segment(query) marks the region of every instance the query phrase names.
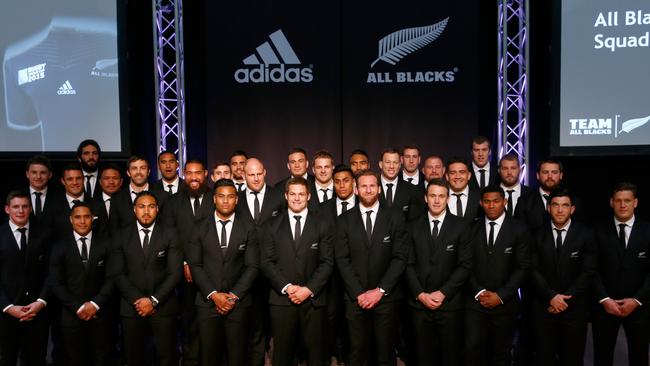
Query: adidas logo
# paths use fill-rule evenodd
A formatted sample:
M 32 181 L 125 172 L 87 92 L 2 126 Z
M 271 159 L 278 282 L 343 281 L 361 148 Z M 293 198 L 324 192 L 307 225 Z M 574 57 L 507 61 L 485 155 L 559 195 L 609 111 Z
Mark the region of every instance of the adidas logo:
M 313 71 L 311 67 L 287 67 L 284 65 L 301 65 L 300 61 L 281 29 L 269 34 L 270 44 L 268 41 L 263 43 L 256 48 L 255 52 L 243 59 L 243 64 L 250 67 L 237 69 L 234 74 L 235 80 L 239 83 L 269 83 L 267 82 L 281 83 L 285 82 L 296 83 L 302 82 L 307 83 L 313 80 Z M 275 67 L 272 65 L 279 65 Z
M 57 92 L 58 95 L 72 95 L 76 94 L 76 90 L 72 87 L 68 79 L 59 88 Z

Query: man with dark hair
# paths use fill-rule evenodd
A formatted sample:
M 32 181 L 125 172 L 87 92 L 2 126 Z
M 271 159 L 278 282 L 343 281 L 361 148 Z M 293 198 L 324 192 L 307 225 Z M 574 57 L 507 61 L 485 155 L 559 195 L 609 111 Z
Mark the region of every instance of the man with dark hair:
M 460 365 L 461 361 L 464 296 L 463 287 L 471 271 L 472 258 L 471 238 L 468 221 L 447 213 L 447 201 L 449 197 L 449 187 L 443 180 L 433 179 L 429 183 L 425 200 L 429 212 L 408 225 L 408 242 L 410 246 L 409 259 L 405 275 L 412 296 L 408 297 L 414 332 L 415 350 L 415 365 L 423 365 L 438 364 L 448 366 Z
M 122 177 L 122 173 L 119 167 L 113 163 L 109 163 L 100 170 L 99 179 L 101 194 L 96 197 L 90 204 L 93 212 L 97 217 L 98 225 L 102 229 L 102 233 L 111 237 L 118 228 L 118 224 L 116 219 L 116 215 L 112 215 L 112 202 L 114 197 L 121 189 L 123 181 Z
M 98 188 L 98 166 L 101 156 L 101 149 L 98 143 L 94 140 L 90 139 L 86 139 L 80 143 L 77 149 L 77 158 L 82 168 L 84 179 L 83 183 L 85 202 L 89 202 L 99 194 Z
M 496 169 L 490 164 L 491 156 L 491 147 L 490 140 L 483 136 L 477 136 L 472 141 L 472 161 L 471 168 L 473 173 L 469 184 L 472 189 L 481 189 L 489 185 L 495 185 L 498 181 L 498 174 Z
M 359 172 L 370 169 L 369 157 L 366 151 L 359 149 L 355 149 L 350 153 L 349 160 L 349 165 L 355 177 Z
M 175 154 L 172 151 L 166 150 L 158 154 L 157 160 L 158 168 L 161 174 L 162 178 L 156 181 L 152 186 L 152 190 L 164 191 L 170 196 L 178 192 L 181 185 L 182 181 L 178 174 L 179 163 Z
M 547 210 L 548 198 L 552 190 L 560 187 L 563 176 L 563 167 L 561 161 L 551 158 L 547 158 L 538 163 L 536 176 L 539 184 L 539 189 L 521 198 L 524 204 L 517 215 L 522 221 L 526 223 L 531 230 L 536 231 L 540 229 L 544 224 L 548 223 L 548 212 Z M 577 206 L 575 201 L 573 206 Z
M 106 268 L 110 247 L 110 240 L 93 230 L 93 214 L 89 205 L 85 203 L 75 203 L 68 217 L 73 229 L 54 247 L 50 263 L 50 270 L 53 293 L 61 305 L 54 314 L 60 327 L 62 346 L 67 364 L 80 366 L 85 365 L 108 365 L 112 364 L 113 327 L 114 319 L 112 306 L 114 285 L 107 277 Z
M 231 168 L 228 162 L 222 161 L 214 164 L 212 170 L 210 177 L 211 181 L 214 183 L 221 179 L 232 179 L 232 173 Z
M 311 184 L 310 189 L 311 198 L 309 202 L 310 209 L 314 210 L 318 209 L 319 204 L 331 200 L 334 196 L 333 172 L 334 164 L 334 160 L 332 154 L 326 151 L 322 150 L 315 153 L 313 157 L 312 170 L 314 177 L 314 182 Z
M 499 162 L 498 169 L 500 180 L 500 185 L 506 194 L 507 204 L 506 213 L 511 216 L 520 217 L 519 212 L 524 200 L 520 200 L 521 197 L 525 197 L 530 194 L 531 190 L 529 187 L 520 183 L 521 166 L 516 155 L 512 154 L 507 154 L 502 157 Z
M 133 209 L 136 219 L 118 233 L 114 241 L 114 248 L 109 259 L 109 272 L 121 296 L 120 311 L 124 340 L 126 363 L 130 365 L 152 364 L 145 350 L 149 339 L 153 337 L 157 364 L 163 366 L 177 365 L 176 342 L 176 319 L 179 314 L 179 304 L 174 290 L 182 274 L 182 254 L 176 232 L 173 228 L 158 223 L 158 200 L 152 192 L 140 191 L 134 201 Z
M 402 150 L 402 166 L 403 166 L 401 178 L 411 184 L 421 188 L 423 191 L 426 186 L 424 174 L 419 171 L 419 167 L 421 159 L 420 149 L 414 145 L 405 145 Z
M 230 168 L 232 175 L 232 179 L 235 184 L 237 188 L 238 192 L 242 192 L 246 187 L 245 180 L 244 167 L 248 158 L 247 154 L 241 150 L 236 150 L 231 154 L 230 161 Z
M 356 178 L 360 204 L 340 215 L 337 219 L 337 237 L 335 254 L 338 269 L 343 280 L 346 294 L 346 315 L 350 339 L 350 365 L 363 365 L 371 359 L 376 359 L 380 365 L 394 365 L 399 303 L 403 296 L 400 282 L 408 257 L 408 247 L 405 242 L 404 215 L 379 203 L 380 180 L 377 174 L 371 171 L 363 171 Z
M 333 240 L 330 222 L 311 211 L 307 207 L 310 196 L 308 181 L 301 177 L 293 177 L 286 182 L 285 195 L 288 209 L 269 221 L 265 227 L 264 238 L 261 248 L 261 268 L 271 285 L 268 298 L 270 308 L 271 328 L 274 342 L 273 365 L 288 366 L 294 363 L 295 343 L 300 333 L 307 351 L 306 360 L 308 365 L 322 365 L 326 356 L 325 337 L 327 313 L 327 289 L 326 285 L 333 268 Z
M 446 179 L 450 188 L 450 198 L 448 201 L 449 213 L 461 217 L 471 220 L 478 216 L 480 207 L 479 203 L 481 199 L 479 190 L 473 189 L 469 186 L 469 181 L 472 175 L 469 169 L 468 163 L 462 158 L 454 157 L 447 162 L 446 173 Z
M 470 244 L 473 252 L 473 267 L 466 286 L 465 319 L 465 349 L 464 353 L 466 365 L 510 365 L 510 353 L 519 305 L 518 288 L 523 284 L 530 266 L 529 246 L 531 241 L 525 226 L 505 214 L 506 203 L 505 194 L 499 186 L 488 186 L 482 190 L 480 203 L 486 217 L 475 222 L 473 237 Z
M 336 166 L 333 171 L 333 176 L 334 200 L 323 202 L 319 205 L 319 210 L 322 211 L 322 214 L 330 218 L 331 218 L 334 223 L 336 217 L 357 205 L 358 203 L 355 193 L 355 181 L 354 174 L 350 168 L 342 164 Z
M 425 180 L 425 189 L 427 184 L 426 183 L 433 179 L 445 179 L 446 168 L 443 160 L 441 156 L 435 155 L 429 155 L 425 160 L 422 170 Z
M 47 198 L 56 195 L 48 185 L 49 181 L 52 177 L 52 167 L 48 158 L 43 155 L 36 155 L 28 160 L 25 171 L 29 184 L 29 192 L 32 209 L 32 220 L 39 221 L 48 224 L 51 218 L 50 211 L 51 201 Z
M 71 228 L 69 217 L 71 209 L 77 203 L 85 202 L 84 187 L 83 183 L 84 179 L 82 169 L 79 163 L 69 163 L 63 167 L 61 177 L 61 182 L 64 188 L 64 192 L 56 196 L 52 197 L 52 220 L 53 228 L 56 239 L 59 240 L 69 235 Z
M 9 221 L 0 226 L 0 308 L 2 312 L 0 319 L 0 365 L 15 365 L 20 357 L 21 365 L 44 365 L 47 350 L 49 321 L 47 311 L 44 309 L 50 299 L 50 293 L 47 267 L 49 250 L 49 238 L 38 223 L 30 221 L 31 206 L 29 195 L 19 191 L 12 191 L 7 196 L 4 211 L 9 217 Z
M 145 157 L 138 155 L 133 155 L 127 161 L 126 165 L 127 169 L 126 173 L 130 180 L 129 184 L 125 189 L 120 191 L 113 196 L 111 200 L 111 205 L 112 215 L 115 215 L 116 227 L 121 228 L 132 224 L 135 220 L 133 205 L 136 195 L 140 192 L 150 190 L 148 180 L 150 173 L 149 164 Z M 156 194 L 157 201 L 160 201 L 160 197 Z M 158 210 L 162 210 L 162 206 L 158 206 Z
M 582 365 L 586 341 L 589 312 L 590 291 L 596 264 L 596 254 L 592 231 L 573 219 L 572 215 L 575 209 L 570 191 L 564 189 L 556 189 L 550 194 L 548 209 L 551 219 L 551 223 L 538 232 L 532 249 L 533 261 L 531 280 L 535 291 L 533 295 L 532 310 L 535 338 L 536 358 L 539 365 L 554 365 L 557 359 L 561 365 Z
M 648 308 L 650 299 L 650 224 L 636 216 L 635 212 L 638 202 L 636 185 L 625 181 L 616 185 L 609 201 L 613 211 L 613 216 L 596 226 L 596 244 L 598 248 L 598 262 L 593 287 L 596 301 L 593 315 L 593 332 L 595 365 L 609 366 L 613 365 L 613 355 L 619 328 L 622 325 L 626 335 L 629 365 L 648 365 L 648 344 L 650 337 L 650 320 Z
M 281 196 L 286 183 L 290 178 L 297 177 L 302 177 L 307 180 L 312 185 L 314 181 L 314 176 L 308 174 L 309 162 L 306 151 L 303 148 L 295 147 L 290 149 L 287 156 L 287 168 L 291 174 L 274 185 L 279 188 L 278 189 L 277 193 Z
M 243 219 L 235 214 L 238 199 L 236 187 L 230 179 L 220 179 L 215 184 L 213 199 L 215 209 L 213 214 L 201 222 L 193 236 L 188 252 L 188 259 L 194 280 L 199 290 L 196 295 L 197 316 L 201 355 L 201 365 L 221 364 L 223 359 L 227 359 L 227 365 L 235 366 L 248 364 L 246 355 L 248 340 L 249 324 L 252 306 L 252 297 L 249 292 L 259 270 L 259 250 L 253 222 Z
M 393 148 L 389 148 L 384 150 L 381 155 L 379 165 L 381 172 L 381 176 L 380 180 L 381 188 L 380 200 L 382 204 L 389 208 L 401 211 L 407 220 L 412 220 L 417 218 L 423 214 L 425 210 L 423 201 L 424 191 L 419 187 L 412 185 L 401 179 L 399 175 L 401 170 L 401 156 L 399 151 Z

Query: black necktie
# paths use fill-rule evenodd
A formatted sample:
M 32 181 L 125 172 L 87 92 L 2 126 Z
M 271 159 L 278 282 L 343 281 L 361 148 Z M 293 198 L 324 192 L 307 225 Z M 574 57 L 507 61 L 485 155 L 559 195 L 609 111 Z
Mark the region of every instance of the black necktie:
M 346 201 L 342 201 L 341 204 L 341 213 L 343 213 L 347 211 L 347 207 L 349 203 Z
M 297 248 L 298 247 L 301 236 L 301 221 L 300 223 L 301 216 L 299 215 L 294 215 L 294 218 L 296 221 L 294 229 L 294 239 L 296 247 Z
M 627 224 L 622 223 L 620 224 L 619 225 L 619 244 L 622 250 L 625 251 L 626 247 L 626 240 L 625 229 L 627 225 Z
M 84 266 L 85 267 L 87 267 L 88 259 L 88 250 L 86 240 L 88 239 L 85 237 L 80 237 L 80 241 L 82 242 L 81 251 L 81 259 Z
M 366 218 L 365 222 L 366 230 L 366 234 L 369 242 L 371 241 L 372 231 L 372 224 L 371 215 L 373 211 L 374 210 L 369 210 L 367 211 L 366 212 Z
M 146 254 L 149 244 L 149 234 L 151 230 L 149 229 L 143 228 L 142 230 L 144 233 L 145 234 L 142 245 L 143 250 L 145 253 Z
M 496 224 L 496 222 L 492 221 L 490 222 L 489 223 L 490 227 L 488 241 L 488 247 L 491 251 L 493 249 L 494 245 L 494 228 Z
M 92 197 L 91 178 L 94 176 L 92 175 L 87 175 L 85 176 L 86 180 L 86 184 L 85 191 L 87 199 Z
M 259 222 L 260 214 L 260 202 L 258 198 L 258 196 L 259 192 L 252 192 L 250 193 L 254 195 L 254 206 L 253 213 L 254 213 L 253 217 L 255 222 Z
M 135 202 L 135 197 L 136 199 L 138 192 L 132 191 L 131 191 L 132 197 L 131 195 L 132 201 L 133 202 Z
M 388 183 L 387 185 L 386 183 L 387 188 L 386 197 L 386 202 L 389 207 L 392 206 L 393 202 L 393 185 L 392 183 Z
M 328 189 L 320 189 L 323 193 L 322 203 L 323 202 L 324 202 L 328 200 Z
M 82 203 L 82 201 L 78 199 L 76 199 L 72 201 L 72 205 L 71 208 L 78 204 Z
M 431 235 L 434 240 L 436 239 L 439 233 L 439 226 L 438 226 L 440 221 L 438 220 L 432 220 L 433 224 L 433 227 Z
M 485 187 L 485 169 L 479 169 L 480 179 L 480 187 L 481 189 Z
M 20 251 L 24 258 L 25 254 L 26 256 L 27 248 L 27 239 L 26 234 L 27 228 L 24 227 L 16 229 L 20 232 Z
M 42 192 L 36 192 L 32 193 L 35 195 L 35 216 L 39 217 L 42 213 L 42 199 L 41 201 Z
M 107 215 L 107 217 L 111 218 L 110 217 L 110 208 L 111 198 L 109 198 L 105 200 L 105 204 Z
M 545 207 L 549 204 L 548 203 L 549 195 L 547 194 L 543 194 L 542 197 L 543 195 Z
M 562 236 L 562 232 L 566 230 L 562 229 L 559 229 L 555 228 L 553 229 L 555 230 L 557 235 L 555 244 L 556 246 L 556 251 L 558 258 L 560 255 L 561 250 L 563 243 Z
M 507 201 L 507 214 L 510 216 L 514 215 L 513 214 L 513 200 L 512 195 L 514 191 L 515 190 L 510 189 L 506 191 L 508 195 Z
M 169 195 L 172 195 L 173 193 L 173 189 L 174 185 L 172 184 L 168 184 L 167 187 L 168 187 L 168 191 Z
M 413 184 L 413 180 L 415 180 L 411 177 L 407 178 L 407 181 L 411 184 Z
M 200 209 L 200 201 L 198 197 L 196 198 L 194 198 L 193 207 L 194 213 L 194 217 L 198 217 L 198 216 Z
M 219 224 L 220 222 L 222 226 L 221 228 L 220 247 L 224 254 L 227 249 L 228 245 L 227 236 L 226 225 L 231 221 L 229 220 L 219 220 Z
M 461 217 L 463 217 L 463 211 L 461 198 L 462 194 L 456 193 L 451 194 L 455 196 L 456 196 L 456 216 Z
M 238 192 L 244 191 L 243 190 L 242 188 L 244 183 L 236 183 L 237 189 Z

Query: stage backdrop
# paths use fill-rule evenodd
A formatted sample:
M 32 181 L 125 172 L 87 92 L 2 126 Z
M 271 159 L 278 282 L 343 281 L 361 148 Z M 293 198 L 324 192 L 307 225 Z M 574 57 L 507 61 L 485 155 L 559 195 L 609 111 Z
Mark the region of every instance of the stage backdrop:
M 218 160 L 227 160 L 233 150 L 242 149 L 265 160 L 269 181 L 274 182 L 286 176 L 286 151 L 295 145 L 305 148 L 310 156 L 317 150 L 326 149 L 333 153 L 337 161 L 345 159 L 354 148 L 368 150 L 374 169 L 382 148 L 414 143 L 421 147 L 423 154 L 468 155 L 470 139 L 478 132 L 478 49 L 477 0 L 460 4 L 414 1 L 392 2 L 387 0 L 346 2 L 336 1 L 276 1 L 247 2 L 204 2 L 204 36 L 198 41 L 186 34 L 187 64 L 186 77 L 191 85 L 202 85 L 194 95 L 188 94 L 188 116 L 206 116 L 208 160 L 210 164 Z M 202 57 L 201 63 L 190 58 Z M 483 30 L 493 36 L 494 30 Z M 205 107 L 205 115 L 198 110 Z

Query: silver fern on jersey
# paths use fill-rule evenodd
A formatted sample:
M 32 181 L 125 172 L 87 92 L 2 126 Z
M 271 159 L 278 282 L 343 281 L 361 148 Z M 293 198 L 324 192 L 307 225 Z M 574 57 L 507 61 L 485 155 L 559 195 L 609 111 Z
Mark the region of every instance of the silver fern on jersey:
M 647 117 L 634 119 L 633 119 L 626 121 L 622 124 L 621 131 L 619 131 L 619 133 L 623 132 L 627 132 L 628 133 L 633 130 L 644 125 L 650 121 L 650 116 Z
M 378 57 L 371 65 L 371 69 L 378 61 L 382 60 L 392 65 L 394 65 L 407 55 L 427 45 L 437 39 L 444 30 L 448 22 L 449 16 L 443 20 L 432 25 L 405 29 L 396 31 L 379 40 L 378 45 Z

